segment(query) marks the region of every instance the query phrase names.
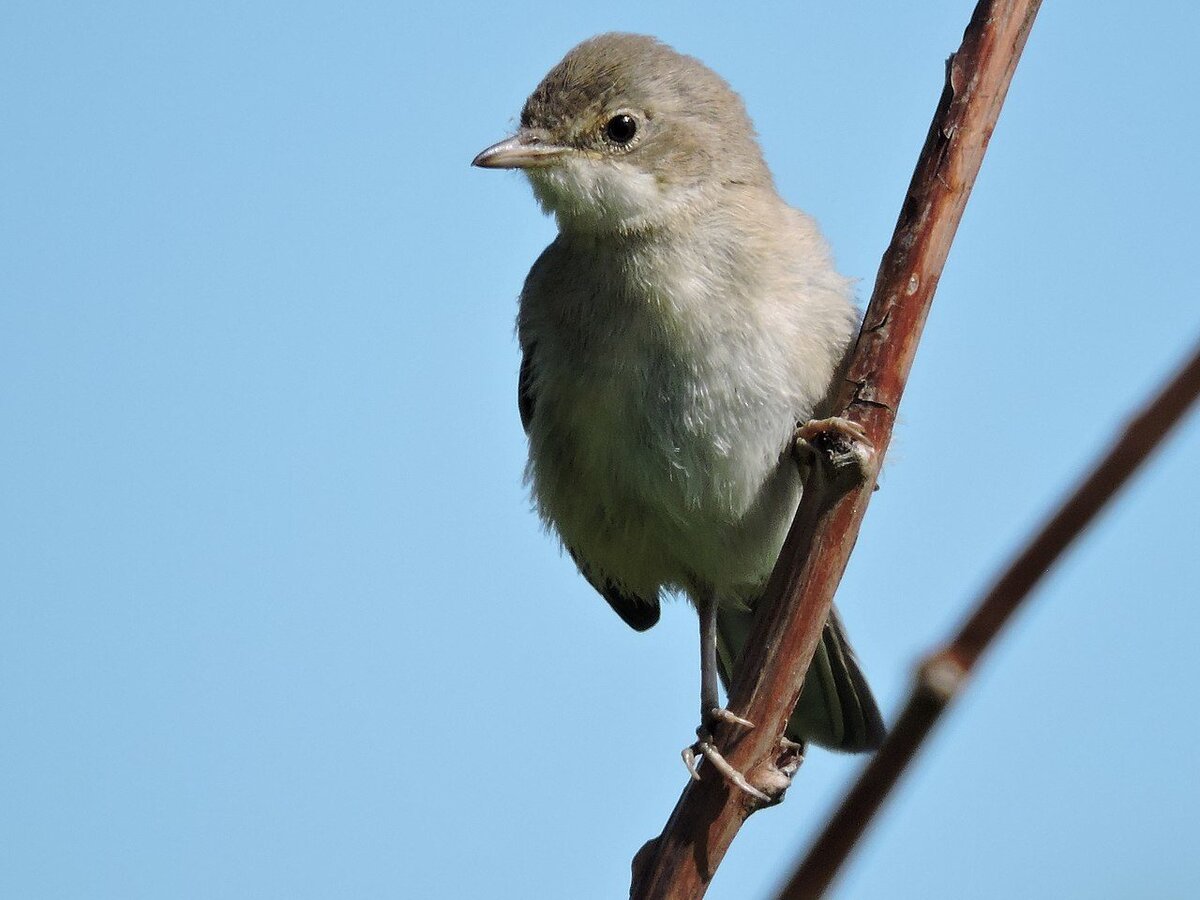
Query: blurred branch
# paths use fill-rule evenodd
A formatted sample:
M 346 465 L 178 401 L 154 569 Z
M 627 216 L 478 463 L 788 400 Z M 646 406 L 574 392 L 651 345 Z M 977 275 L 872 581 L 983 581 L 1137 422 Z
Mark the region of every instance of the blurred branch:
M 758 725 L 743 731 L 721 725 L 714 738 L 730 763 L 766 794 L 780 800 L 799 758 L 780 747 L 780 737 L 798 696 L 872 492 L 934 290 L 1038 6 L 1038 0 L 980 0 L 960 46 L 948 62 L 945 86 L 876 283 L 838 403 L 843 417 L 863 428 L 863 439 L 843 429 L 828 428 L 824 439 L 813 440 L 819 459 L 806 483 L 800 506 L 768 586 L 729 697 L 729 709 Z M 702 896 L 738 829 L 759 804 L 705 764 L 699 781 L 689 782 L 660 836 L 646 844 L 634 859 L 631 898 L 678 900 Z
M 959 694 L 978 660 L 1035 586 L 1168 434 L 1200 394 L 1200 343 L 1192 357 L 1165 387 L 1132 419 L 1106 455 L 1006 569 L 948 646 L 928 656 L 919 666 L 911 696 L 892 732 L 840 805 L 779 896 L 780 900 L 798 900 L 822 895 L 950 702 Z

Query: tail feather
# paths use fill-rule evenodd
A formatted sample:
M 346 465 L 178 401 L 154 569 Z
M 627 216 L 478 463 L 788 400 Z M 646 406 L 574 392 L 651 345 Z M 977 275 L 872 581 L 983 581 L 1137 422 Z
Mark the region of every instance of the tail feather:
M 833 609 L 823 631 L 796 707 L 789 721 L 785 735 L 789 739 L 848 752 L 861 752 L 876 749 L 887 735 L 883 719 L 862 670 L 846 637 L 837 610 Z M 723 606 L 718 613 L 718 666 L 726 688 L 753 625 L 753 613 L 743 609 Z

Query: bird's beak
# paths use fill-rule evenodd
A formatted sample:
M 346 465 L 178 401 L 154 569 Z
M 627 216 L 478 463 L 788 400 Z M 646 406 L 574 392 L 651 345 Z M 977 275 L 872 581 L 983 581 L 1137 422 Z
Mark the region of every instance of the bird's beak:
M 473 160 L 472 165 L 478 167 L 500 169 L 525 169 L 551 165 L 568 152 L 569 148 L 549 142 L 537 131 L 522 128 L 516 134 L 481 151 Z

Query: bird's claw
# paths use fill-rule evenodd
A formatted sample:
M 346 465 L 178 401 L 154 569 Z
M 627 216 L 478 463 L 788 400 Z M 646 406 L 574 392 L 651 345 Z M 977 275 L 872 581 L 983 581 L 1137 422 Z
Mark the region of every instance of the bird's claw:
M 738 716 L 728 709 L 721 707 L 714 707 L 708 711 L 708 718 L 710 722 L 715 721 L 723 721 L 746 728 L 755 728 L 754 723 L 744 718 Z
M 692 779 L 700 781 L 699 762 L 701 757 L 707 758 L 712 765 L 726 780 L 745 793 L 766 804 L 772 802 L 771 797 L 752 785 L 743 774 L 732 766 L 716 748 L 713 742 L 711 727 L 717 722 L 726 722 L 745 728 L 755 728 L 754 723 L 722 707 L 712 707 L 707 710 L 704 721 L 697 730 L 698 741 L 682 750 L 682 757 Z
M 849 469 L 861 474 L 865 473 L 875 449 L 863 427 L 854 421 L 839 417 L 830 417 L 822 419 L 811 420 L 798 426 L 794 433 L 793 451 L 798 462 L 804 471 L 820 457 L 835 471 Z
M 711 740 L 702 739 L 683 750 L 683 759 L 693 780 L 700 781 L 699 768 L 699 757 L 705 757 L 723 777 L 738 789 L 764 803 L 773 802 L 771 797 L 751 784 L 742 773 L 733 767 L 713 745 Z
M 852 420 L 840 417 L 827 417 L 829 418 L 809 420 L 797 427 L 794 436 L 797 443 L 810 444 L 819 438 L 828 439 L 836 436 L 846 442 L 860 442 L 870 445 L 870 441 L 863 427 Z

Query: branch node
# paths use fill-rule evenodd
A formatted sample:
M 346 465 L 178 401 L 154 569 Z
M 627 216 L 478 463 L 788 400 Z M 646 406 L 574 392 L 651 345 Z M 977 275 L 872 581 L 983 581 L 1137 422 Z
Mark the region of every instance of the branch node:
M 961 689 L 968 675 L 967 667 L 948 649 L 944 649 L 925 659 L 917 669 L 917 683 L 918 689 L 934 696 L 943 705 L 948 703 Z

